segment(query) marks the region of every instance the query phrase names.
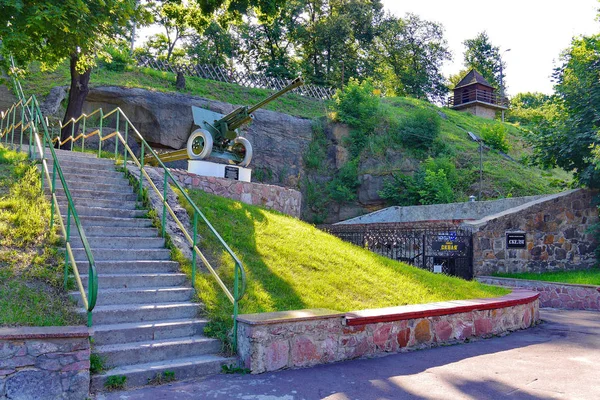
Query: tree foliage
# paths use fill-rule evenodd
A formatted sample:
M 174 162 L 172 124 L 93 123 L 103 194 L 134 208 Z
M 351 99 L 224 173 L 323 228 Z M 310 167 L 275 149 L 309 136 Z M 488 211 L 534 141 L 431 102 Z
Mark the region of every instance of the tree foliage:
M 481 73 L 486 80 L 494 87 L 500 88 L 502 79 L 500 74 L 506 66 L 502 59 L 499 47 L 492 44 L 486 31 L 480 33 L 474 38 L 465 40 L 463 44 L 465 47 L 464 60 L 464 64 L 467 70 L 474 69 Z M 506 88 L 505 78 L 503 84 Z
M 579 183 L 592 187 L 600 187 L 600 170 L 596 168 L 598 164 L 594 157 L 593 149 L 597 147 L 600 141 L 600 34 L 572 39 L 571 46 L 561 54 L 561 64 L 554 72 L 557 113 L 552 119 L 541 125 L 532 138 L 535 150 L 534 159 L 545 167 L 558 166 L 568 171 L 574 171 Z

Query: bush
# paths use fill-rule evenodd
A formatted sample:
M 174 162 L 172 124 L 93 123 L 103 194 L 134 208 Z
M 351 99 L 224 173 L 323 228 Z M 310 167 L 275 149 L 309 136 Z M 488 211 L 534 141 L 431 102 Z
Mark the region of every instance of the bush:
M 506 137 L 507 132 L 507 128 L 503 125 L 498 124 L 494 125 L 489 124 L 482 128 L 481 135 L 484 142 L 491 147 L 499 151 L 506 153 L 510 150 L 510 146 Z
M 124 71 L 129 67 L 135 65 L 135 61 L 130 54 L 129 49 L 125 44 L 121 44 L 117 45 L 112 45 L 106 46 L 104 50 L 109 56 L 106 60 L 102 62 L 102 67 L 110 71 L 116 72 L 120 72 Z
M 356 159 L 346 163 L 338 172 L 338 173 L 328 184 L 330 198 L 338 202 L 348 202 L 356 199 L 356 191 L 359 185 L 358 176 L 358 159 Z
M 375 88 L 370 80 L 365 80 L 359 83 L 358 80 L 351 78 L 349 82 L 342 90 L 338 90 L 335 95 L 333 109 L 337 114 L 337 120 L 348 124 L 352 126 L 361 128 L 361 131 L 366 132 L 371 131 L 374 127 L 377 121 L 377 116 L 380 105 L 380 98 L 374 94 Z
M 440 204 L 453 202 L 455 198 L 453 190 L 444 170 L 441 169 L 436 172 L 431 170 L 426 170 L 422 188 L 419 190 L 420 200 L 420 204 L 426 205 L 431 204 Z
M 441 123 L 439 115 L 435 111 L 424 109 L 417 109 L 401 122 L 400 129 L 401 140 L 406 147 L 425 150 L 431 148 L 435 140 L 439 136 L 441 129 Z

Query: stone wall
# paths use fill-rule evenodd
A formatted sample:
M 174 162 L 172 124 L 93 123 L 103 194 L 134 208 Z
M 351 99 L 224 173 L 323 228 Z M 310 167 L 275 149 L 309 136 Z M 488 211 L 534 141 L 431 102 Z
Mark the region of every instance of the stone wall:
M 594 265 L 596 261 L 594 253 L 597 245 L 589 229 L 598 219 L 598 208 L 591 203 L 596 192 L 580 189 L 546 197 L 477 221 L 465 222 L 463 226 L 472 228 L 474 232 L 473 241 L 473 262 L 475 275 L 489 275 L 495 272 L 539 272 L 568 269 L 586 269 Z M 526 249 L 510 249 L 506 247 L 506 232 L 524 232 L 526 236 Z
M 540 307 L 547 307 L 563 309 L 600 311 L 600 286 L 588 285 L 581 285 L 547 282 L 528 280 L 494 277 L 485 276 L 477 278 L 481 283 L 510 287 L 524 288 L 530 290 L 540 292 Z
M 90 374 L 90 346 L 88 329 L 84 327 L 24 327 L 20 328 L 0 328 L 0 399 L 12 400 L 23 399 L 51 400 L 64 399 L 81 400 L 87 398 L 89 390 Z
M 256 374 L 288 368 L 311 366 L 362 357 L 413 350 L 465 341 L 477 337 L 484 337 L 533 326 L 539 319 L 537 293 L 518 290 L 502 298 L 436 303 L 354 312 L 342 314 L 327 310 L 302 310 L 287 312 L 242 315 L 238 316 L 238 351 L 244 366 Z
M 299 218 L 301 211 L 301 202 L 302 196 L 300 192 L 296 190 L 279 186 L 251 182 L 251 183 L 222 178 L 199 176 L 183 170 L 175 169 L 171 169 L 172 174 L 179 182 L 183 187 L 188 188 L 199 189 L 205 192 L 213 194 L 242 202 L 247 204 L 261 206 L 266 208 L 275 210 L 294 217 Z

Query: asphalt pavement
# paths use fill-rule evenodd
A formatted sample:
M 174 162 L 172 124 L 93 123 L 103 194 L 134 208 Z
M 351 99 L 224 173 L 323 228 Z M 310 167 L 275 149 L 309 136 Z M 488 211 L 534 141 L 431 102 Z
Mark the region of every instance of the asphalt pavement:
M 308 368 L 253 375 L 216 375 L 199 380 L 173 383 L 169 385 L 142 388 L 134 390 L 99 394 L 97 400 L 163 400 L 213 399 L 280 400 L 322 399 L 335 400 L 436 399 L 600 399 L 600 313 L 596 312 L 543 309 L 541 313 L 542 323 L 536 327 L 504 336 L 474 341 L 469 343 L 391 355 L 376 358 L 355 360 Z

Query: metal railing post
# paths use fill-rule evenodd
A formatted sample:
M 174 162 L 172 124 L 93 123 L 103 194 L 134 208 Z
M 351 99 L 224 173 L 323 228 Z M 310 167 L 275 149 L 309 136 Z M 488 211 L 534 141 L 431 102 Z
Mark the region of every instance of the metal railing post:
M 197 236 L 198 213 L 194 211 L 193 230 L 192 256 L 192 287 L 195 288 L 196 266 L 196 257 L 197 259 L 195 248 L 196 248 Z
M 54 222 L 55 206 L 54 197 L 55 199 L 55 190 L 56 170 L 56 162 L 53 162 L 52 182 L 51 183 L 51 216 L 50 227 L 52 230 Z
M 87 116 L 84 115 L 83 119 L 82 134 L 82 140 L 81 151 L 84 152 L 85 148 L 85 138 L 86 130 Z
M 71 126 L 72 124 L 71 133 L 71 138 L 70 148 L 71 152 L 73 150 L 74 142 L 74 138 L 75 120 L 73 119 L 71 119 Z
M 69 261 L 69 256 L 68 249 L 70 238 L 70 229 L 71 209 L 70 204 L 68 204 L 67 207 L 67 218 L 66 233 L 65 252 L 65 256 L 64 279 L 64 285 L 65 289 L 67 288 L 68 276 Z
M 101 158 L 102 139 L 103 123 L 103 118 L 104 118 L 102 109 L 100 109 L 100 120 L 99 125 L 98 142 L 99 140 L 98 147 L 98 158 Z
M 166 231 L 166 223 L 167 203 L 167 199 L 168 179 L 168 175 L 166 171 L 163 171 L 164 175 L 164 180 L 163 197 L 163 201 L 162 222 L 162 237 L 165 237 Z
M 118 144 L 119 142 L 118 137 L 115 136 L 115 146 L 114 153 L 115 163 L 117 159 L 118 149 Z M 116 114 L 116 128 L 115 130 L 118 134 L 119 130 L 119 118 L 120 114 L 118 111 Z
M 127 153 L 128 137 L 129 123 L 126 119 L 125 128 L 125 134 L 123 150 L 124 155 L 123 156 L 124 160 L 123 161 L 123 166 L 124 170 L 126 168 L 127 158 Z
M 140 166 L 139 187 L 139 198 L 142 199 L 143 195 L 143 179 L 144 177 L 142 172 L 144 167 L 144 151 L 145 147 L 143 142 L 141 146 Z
M 238 271 L 240 267 L 236 261 L 234 268 L 234 296 L 233 294 L 234 299 L 233 308 L 234 306 L 233 313 L 233 335 L 232 342 L 233 350 L 237 352 L 237 336 L 238 324 L 237 320 L 238 310 L 239 285 L 239 275 Z
M 15 107 L 13 111 L 12 131 L 11 136 L 11 145 L 15 144 L 14 143 L 14 133 L 15 127 L 16 115 L 17 107 Z

